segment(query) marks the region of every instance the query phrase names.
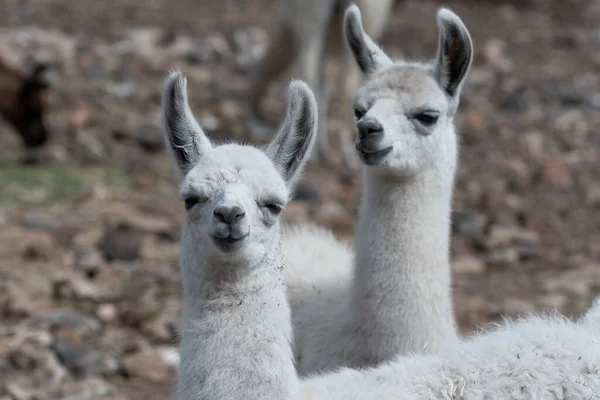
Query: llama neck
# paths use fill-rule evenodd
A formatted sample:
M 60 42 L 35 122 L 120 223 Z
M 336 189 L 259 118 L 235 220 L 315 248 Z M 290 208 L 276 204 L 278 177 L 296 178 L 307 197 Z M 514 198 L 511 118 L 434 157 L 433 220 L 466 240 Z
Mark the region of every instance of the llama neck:
M 289 307 L 286 299 L 280 245 L 270 254 L 254 265 L 244 265 L 212 263 L 200 254 L 195 254 L 193 246 L 186 246 L 185 238 L 182 242 L 181 268 L 184 291 L 184 305 L 180 347 L 181 361 L 178 380 L 178 400 L 217 398 L 279 399 L 292 398 L 297 386 L 297 381 L 291 347 L 292 332 Z M 237 271 L 227 273 L 222 271 Z
M 356 271 L 352 309 L 358 334 L 363 330 L 371 338 L 362 342 L 374 347 L 365 350 L 367 355 L 376 355 L 375 363 L 390 359 L 396 354 L 435 351 L 456 337 L 456 331 L 450 292 L 449 238 L 451 200 L 454 171 L 452 167 L 428 170 L 415 178 L 402 179 L 395 177 L 381 175 L 367 167 L 364 173 L 364 188 L 356 240 Z

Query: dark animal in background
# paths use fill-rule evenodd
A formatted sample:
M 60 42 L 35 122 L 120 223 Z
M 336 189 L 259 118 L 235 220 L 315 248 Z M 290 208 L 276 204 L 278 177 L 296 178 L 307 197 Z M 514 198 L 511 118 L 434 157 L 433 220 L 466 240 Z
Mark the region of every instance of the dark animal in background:
M 44 123 L 44 118 L 46 107 L 45 93 L 49 86 L 48 82 L 43 78 L 48 66 L 45 64 L 36 64 L 30 73 L 26 73 L 16 70 L 0 61 L 0 116 L 10 124 L 21 137 L 26 147 L 31 148 L 37 148 L 43 145 L 48 139 L 48 131 Z

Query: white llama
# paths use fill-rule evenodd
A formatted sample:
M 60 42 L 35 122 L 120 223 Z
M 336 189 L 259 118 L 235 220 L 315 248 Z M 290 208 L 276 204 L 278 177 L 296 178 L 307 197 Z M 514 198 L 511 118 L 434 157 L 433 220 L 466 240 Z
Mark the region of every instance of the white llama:
M 327 233 L 314 228 L 297 228 L 287 235 L 284 244 L 286 259 L 286 278 L 292 310 L 298 371 L 303 374 L 327 370 L 340 366 L 372 366 L 392 359 L 399 354 L 435 352 L 458 339 L 451 298 L 449 250 L 451 197 L 457 158 L 457 143 L 453 121 L 459 101 L 460 91 L 471 63 L 473 51 L 469 33 L 459 17 L 445 8 L 438 11 L 439 47 L 436 59 L 432 63 L 392 62 L 363 31 L 359 7 L 351 6 L 345 15 L 345 33 L 349 47 L 367 80 L 354 96 L 358 131 L 356 147 L 365 166 L 363 178 L 363 195 L 356 238 L 356 256 L 352 270 L 352 253 Z
M 188 105 L 185 75 L 174 72 L 168 75 L 163 96 L 163 122 L 168 142 L 181 176 L 180 195 L 185 202 L 186 214 L 182 237 L 180 262 L 184 296 L 183 319 L 181 329 L 178 399 L 288 399 L 297 383 L 291 347 L 292 331 L 289 306 L 285 295 L 282 248 L 280 241 L 279 216 L 290 195 L 291 188 L 307 159 L 316 136 L 317 108 L 313 94 L 303 82 L 292 82 L 289 89 L 290 97 L 287 117 L 280 132 L 264 152 L 254 147 L 230 144 L 213 147 L 195 120 Z
M 168 77 L 163 98 L 164 122 L 168 142 L 182 176 L 180 193 L 186 207 L 181 253 L 181 270 L 184 295 L 181 336 L 181 364 L 179 370 L 177 399 L 182 400 L 205 399 L 268 399 L 297 400 L 336 399 L 505 399 L 594 399 L 600 391 L 600 301 L 577 323 L 558 316 L 530 318 L 504 324 L 495 331 L 450 346 L 436 355 L 404 356 L 378 368 L 362 371 L 347 369 L 305 380 L 299 379 L 294 368 L 291 346 L 292 330 L 283 277 L 283 257 L 279 232 L 279 215 L 311 149 L 316 132 L 316 103 L 308 87 L 301 83 L 291 83 L 288 116 L 279 134 L 264 152 L 252 147 L 232 144 L 214 147 L 197 124 L 187 104 L 186 81 L 182 73 L 172 73 Z

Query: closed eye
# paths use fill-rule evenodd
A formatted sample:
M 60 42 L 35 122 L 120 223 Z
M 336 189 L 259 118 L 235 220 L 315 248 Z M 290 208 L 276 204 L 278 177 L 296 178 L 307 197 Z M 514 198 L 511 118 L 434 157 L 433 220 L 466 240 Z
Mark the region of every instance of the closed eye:
M 436 111 L 425 111 L 419 113 L 415 115 L 414 116 L 413 118 L 420 122 L 422 125 L 427 126 L 427 127 L 432 126 L 437 122 L 439 117 L 439 113 Z
M 274 215 L 278 215 L 282 212 L 283 208 L 283 206 L 279 204 L 275 203 L 268 203 L 264 205 L 265 208 Z
M 203 197 L 193 196 L 189 196 L 184 199 L 185 206 L 186 210 L 189 210 L 195 206 L 199 204 L 205 203 L 208 199 L 209 198 Z

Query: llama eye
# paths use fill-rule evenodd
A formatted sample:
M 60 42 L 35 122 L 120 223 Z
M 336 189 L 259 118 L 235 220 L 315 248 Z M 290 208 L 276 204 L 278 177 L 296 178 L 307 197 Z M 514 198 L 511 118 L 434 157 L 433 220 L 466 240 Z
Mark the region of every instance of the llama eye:
M 281 213 L 283 208 L 281 205 L 276 204 L 272 203 L 269 203 L 264 205 L 264 207 L 270 211 L 273 215 L 277 215 Z
M 205 198 L 193 197 L 189 197 L 184 200 L 186 210 L 188 210 L 199 204 L 206 202 L 209 199 Z
M 419 122 L 425 126 L 430 126 L 434 125 L 437 121 L 439 117 L 438 113 L 436 112 L 427 111 L 416 115 L 414 118 L 418 120 Z
M 362 110 L 354 108 L 354 114 L 357 120 L 360 120 L 365 114 L 366 113 Z

